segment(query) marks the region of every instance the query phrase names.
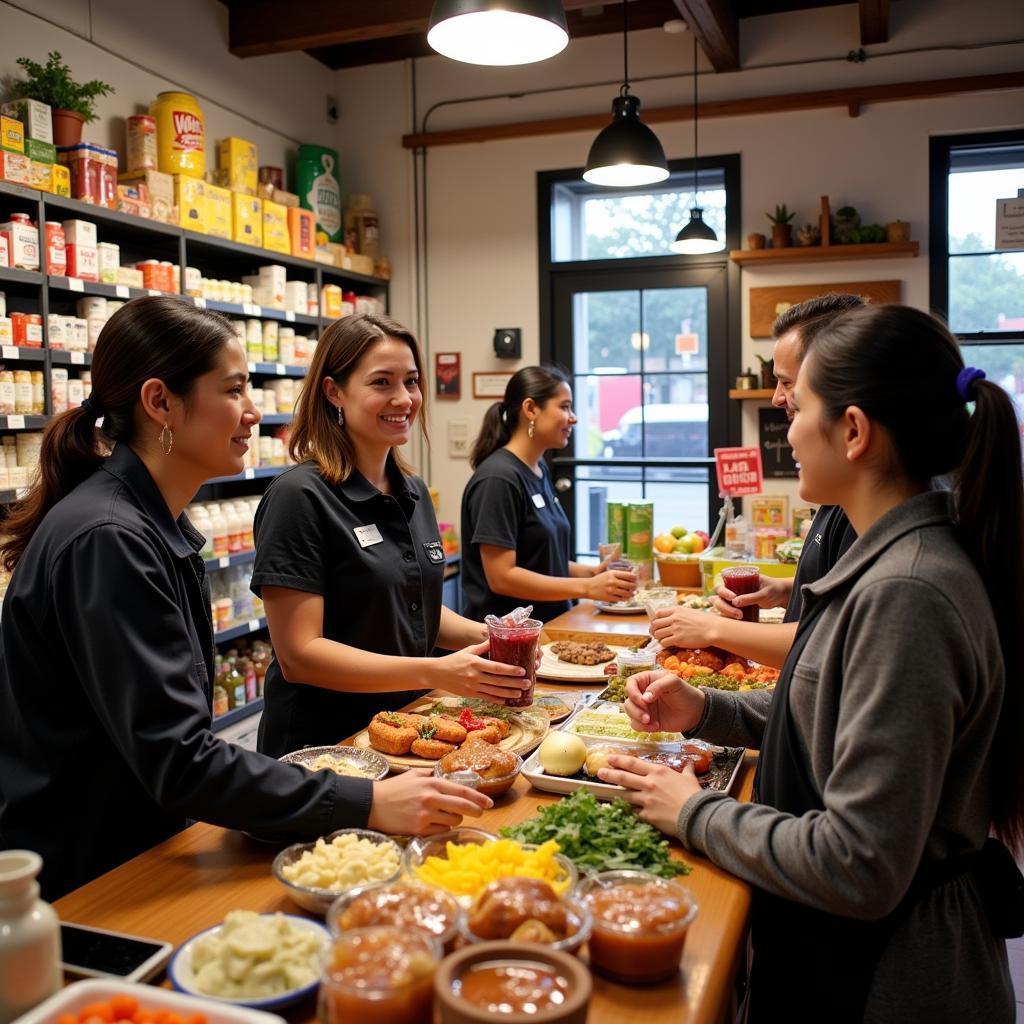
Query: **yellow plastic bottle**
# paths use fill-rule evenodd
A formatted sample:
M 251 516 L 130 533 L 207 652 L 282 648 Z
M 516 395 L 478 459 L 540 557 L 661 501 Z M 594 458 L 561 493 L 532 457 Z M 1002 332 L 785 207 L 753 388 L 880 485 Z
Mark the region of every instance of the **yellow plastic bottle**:
M 206 172 L 205 127 L 204 115 L 194 96 L 183 92 L 168 91 L 159 93 L 157 100 L 150 107 L 149 115 L 156 120 L 159 171 L 169 174 L 184 174 L 201 180 Z

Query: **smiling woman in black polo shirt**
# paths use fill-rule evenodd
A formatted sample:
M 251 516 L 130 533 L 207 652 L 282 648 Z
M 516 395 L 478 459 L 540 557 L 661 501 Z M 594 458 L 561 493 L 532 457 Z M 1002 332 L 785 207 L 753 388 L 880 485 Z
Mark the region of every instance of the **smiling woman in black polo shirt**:
M 305 745 L 335 743 L 365 726 L 377 711 L 397 709 L 425 688 L 493 699 L 517 698 L 523 687 L 521 668 L 485 660 L 487 627 L 461 617 L 441 604 L 445 557 L 433 508 L 424 482 L 413 475 L 397 450 L 409 441 L 413 423 L 422 413 L 422 358 L 414 335 L 391 318 L 352 314 L 331 324 L 322 336 L 296 407 L 290 449 L 298 464 L 274 481 L 260 505 L 255 522 L 256 558 L 252 587 L 263 598 L 275 654 L 265 680 L 265 708 L 259 732 L 259 749 L 277 756 Z M 435 646 L 457 652 L 441 658 L 428 658 Z
M 572 393 L 566 376 L 556 368 L 533 366 L 519 369 L 507 384 L 504 398 L 490 407 L 469 459 L 475 471 L 464 492 L 462 504 L 463 586 L 466 614 L 477 619 L 491 613 L 502 615 L 527 602 L 533 603 L 533 616 L 546 622 L 570 608 L 570 599 L 581 598 L 615 601 L 630 597 L 636 586 L 635 574 L 572 562 L 570 555 L 570 524 L 553 490 L 544 454 L 547 450 L 567 447 L 576 418 L 572 409 Z
M 396 831 L 434 831 L 490 803 L 472 791 L 439 780 L 402 777 L 375 783 L 280 763 L 218 739 L 210 730 L 213 658 L 210 592 L 200 551 L 204 541 L 182 512 L 201 484 L 210 477 L 239 473 L 259 414 L 248 395 L 246 358 L 227 319 L 170 296 L 135 299 L 112 316 L 100 334 L 92 361 L 93 392 L 82 406 L 55 417 L 43 438 L 39 480 L 4 523 L 3 565 L 13 572 L 0 623 L 0 848 L 26 847 L 43 854 L 42 892 L 52 900 L 184 828 L 190 817 L 233 828 L 309 839 L 348 825 Z

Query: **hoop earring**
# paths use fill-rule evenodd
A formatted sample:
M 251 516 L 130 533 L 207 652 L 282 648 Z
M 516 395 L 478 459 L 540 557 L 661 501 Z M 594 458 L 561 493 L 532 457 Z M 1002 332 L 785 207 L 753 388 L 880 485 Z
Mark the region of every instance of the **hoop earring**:
M 528 426 L 528 436 L 531 440 L 534 436 L 535 432 L 535 424 L 533 420 L 530 420 Z
M 343 411 L 340 405 L 337 409 L 337 415 L 338 423 L 339 427 L 344 427 L 345 421 Z
M 159 436 L 159 442 L 164 455 L 169 456 L 173 449 L 173 433 L 168 424 L 165 424 Z

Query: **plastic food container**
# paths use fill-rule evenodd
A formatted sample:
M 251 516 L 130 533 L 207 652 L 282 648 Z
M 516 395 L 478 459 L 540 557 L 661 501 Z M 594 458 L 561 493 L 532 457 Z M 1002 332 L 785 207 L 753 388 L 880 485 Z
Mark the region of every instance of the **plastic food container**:
M 591 967 L 616 981 L 626 984 L 653 984 L 672 978 L 678 970 L 687 932 L 697 913 L 697 904 L 691 892 L 681 884 L 641 871 L 619 870 L 590 875 L 580 883 L 578 894 L 589 906 L 593 917 L 592 930 L 588 947 Z
M 523 938 L 514 941 L 535 945 L 543 949 L 567 952 L 576 955 L 584 943 L 589 939 L 592 928 L 592 916 L 589 906 L 581 898 L 571 896 L 563 898 L 562 902 L 566 908 L 570 929 L 565 938 L 554 942 L 529 942 Z M 470 943 L 479 944 L 490 940 L 481 937 L 473 932 L 468 913 L 460 919 L 459 926 L 463 938 Z

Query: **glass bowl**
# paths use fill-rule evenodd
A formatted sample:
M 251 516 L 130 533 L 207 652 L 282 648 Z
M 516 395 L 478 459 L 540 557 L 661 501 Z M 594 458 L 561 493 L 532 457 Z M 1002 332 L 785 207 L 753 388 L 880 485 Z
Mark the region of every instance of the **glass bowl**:
M 476 772 L 480 780 L 471 786 L 478 791 L 493 798 L 504 794 L 511 788 L 522 769 L 524 761 L 519 754 L 512 753 L 516 763 L 513 771 L 506 775 L 493 778 L 485 777 Z M 434 772 L 435 777 L 452 779 L 452 781 L 462 782 L 457 776 L 465 773 L 462 771 L 445 773 L 442 769 L 440 760 L 435 763 Z
M 562 897 L 562 902 L 566 909 L 568 917 L 574 926 L 573 931 L 563 939 L 552 943 L 547 942 L 527 943 L 551 950 L 568 952 L 578 956 L 578 951 L 589 938 L 592 930 L 592 914 L 587 902 L 575 896 Z M 468 913 L 461 917 L 459 924 L 460 933 L 467 942 L 475 944 L 487 941 L 514 941 L 509 938 L 496 940 L 483 938 L 472 932 Z
M 461 926 L 463 911 L 457 900 L 449 892 L 408 878 L 356 887 L 334 901 L 327 913 L 327 925 L 333 939 L 354 928 L 385 925 L 420 930 L 441 943 L 446 953 L 452 951 Z M 378 908 L 372 920 L 346 928 L 342 923 L 342 916 L 356 900 L 365 895 L 371 903 L 374 897 L 380 896 L 385 905 Z M 433 906 L 413 905 L 411 895 L 422 892 Z M 432 927 L 429 922 L 432 917 L 436 923 Z
M 393 872 L 384 877 L 371 877 L 366 873 L 358 874 L 354 864 L 347 862 L 350 881 L 332 888 L 309 887 L 289 880 L 284 876 L 284 868 L 298 861 L 304 853 L 314 849 L 316 842 L 294 844 L 284 849 L 275 858 L 271 868 L 273 876 L 298 906 L 315 914 L 323 914 L 339 896 L 353 888 L 375 882 L 383 882 L 395 880 L 401 874 L 401 856 Z M 389 836 L 370 830 L 353 828 L 339 830 L 322 838 L 329 846 L 335 838 L 350 834 L 377 844 L 391 843 L 400 851 L 399 844 Z

